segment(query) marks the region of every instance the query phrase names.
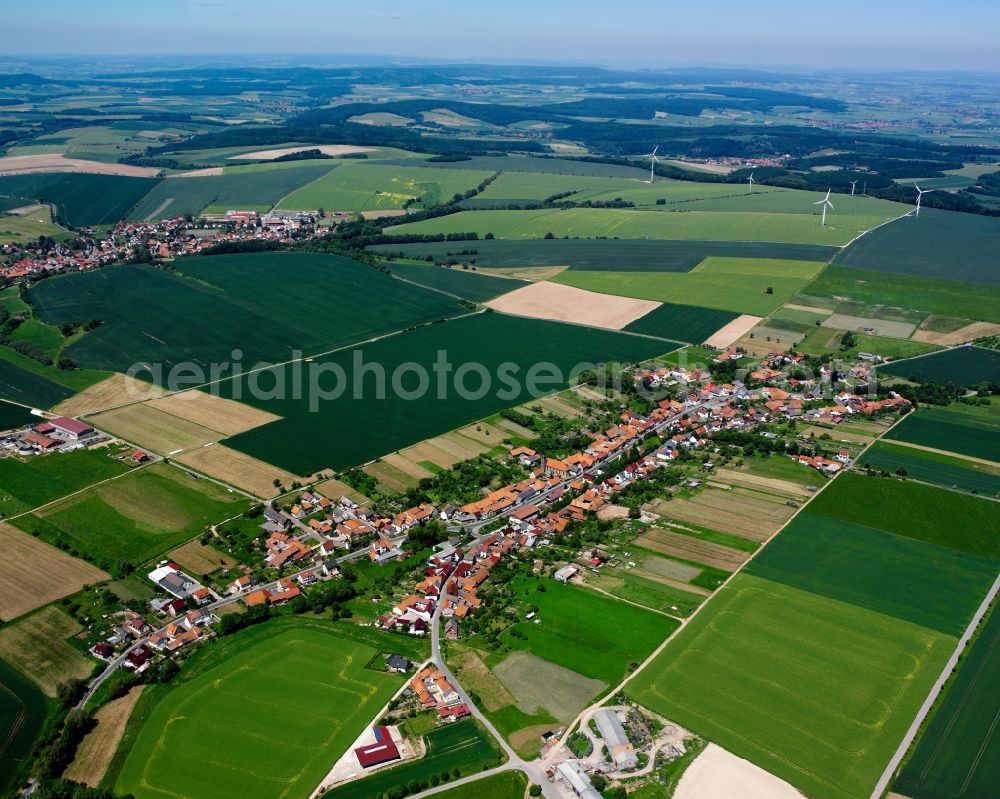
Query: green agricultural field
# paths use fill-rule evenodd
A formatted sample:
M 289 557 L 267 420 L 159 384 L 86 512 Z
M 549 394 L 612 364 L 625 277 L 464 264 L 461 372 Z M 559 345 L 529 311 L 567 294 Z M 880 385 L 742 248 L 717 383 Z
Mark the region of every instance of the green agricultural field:
M 59 241 L 65 241 L 73 237 L 63 229 L 53 224 L 48 206 L 39 206 L 38 209 L 22 216 L 6 215 L 0 215 L 0 243 L 7 242 L 18 244 L 23 244 L 43 236 L 49 237 Z
M 279 363 L 300 355 L 324 352 L 365 339 L 458 314 L 463 310 L 456 300 L 399 281 L 355 261 L 331 255 L 300 253 L 264 253 L 180 259 L 175 263 L 181 274 L 173 274 L 144 265 L 129 265 L 50 279 L 37 284 L 29 294 L 39 317 L 53 324 L 84 318 L 101 318 L 103 325 L 72 344 L 64 353 L 83 366 L 124 371 L 137 362 L 163 364 L 166 370 L 184 361 L 203 366 L 230 361 L 234 350 L 240 350 L 246 368 L 263 359 Z M 277 297 L 287 298 L 288 312 L 276 313 L 273 305 Z M 177 308 L 198 324 L 177 325 Z M 293 283 L 309 290 L 296 299 L 288 294 Z M 371 313 L 371 297 L 379 297 L 380 313 Z
M 2 400 L 0 400 L 0 431 L 6 431 L 29 424 L 38 420 L 38 417 L 31 414 L 28 408 Z
M 616 685 L 626 674 L 631 661 L 641 662 L 679 625 L 675 620 L 615 600 L 577 586 L 560 584 L 555 581 L 526 577 L 517 579 L 512 585 L 517 598 L 527 605 L 537 606 L 538 625 L 533 620 L 519 622 L 502 635 L 502 641 L 512 648 L 527 651 L 541 658 L 609 685 Z M 510 630 L 515 630 L 525 636 L 516 638 L 510 635 Z M 538 584 L 545 585 L 546 591 L 536 591 Z
M 424 738 L 428 753 L 420 759 L 399 765 L 363 779 L 354 781 L 327 791 L 323 796 L 335 799 L 371 799 L 399 785 L 406 785 L 414 781 L 421 783 L 428 782 L 432 775 L 440 775 L 447 771 L 453 774 L 456 767 L 463 776 L 481 771 L 485 766 L 492 767 L 502 762 L 502 754 L 485 730 L 475 720 L 467 719 L 430 731 Z M 477 792 L 476 796 L 486 796 Z
M 1000 778 L 1000 729 L 996 722 L 997 714 L 988 712 L 997 708 L 996 686 L 1000 683 L 1000 612 L 995 605 L 961 664 L 957 674 L 938 703 L 892 789 L 912 799 L 951 799 L 958 796 L 987 798 L 996 796 Z
M 498 171 L 507 172 L 528 172 L 555 175 L 581 175 L 597 177 L 615 178 L 648 179 L 648 170 L 643 168 L 559 158 L 545 158 L 511 155 L 477 156 L 465 160 L 446 163 L 449 169 L 482 170 L 491 174 Z M 397 159 L 382 162 L 391 166 L 411 166 L 432 169 L 440 169 L 440 162 L 421 160 Z
M 159 184 L 159 179 L 114 175 L 71 173 L 35 173 L 0 177 L 0 194 L 30 198 L 56 206 L 61 217 L 71 226 L 113 225 L 125 217 L 129 210 Z
M 747 193 L 745 187 L 735 193 L 730 183 L 728 196 L 713 197 L 701 200 L 686 201 L 683 197 L 679 206 L 683 210 L 725 211 L 730 212 L 761 212 L 820 216 L 816 202 L 824 198 L 826 193 L 765 187 L 755 188 L 753 195 Z M 909 210 L 907 206 L 894 202 L 861 196 L 837 195 L 830 200 L 835 204 L 835 211 L 828 214 L 828 224 L 833 227 L 854 227 L 858 224 L 855 220 L 880 219 L 877 224 L 900 216 Z M 865 221 L 859 229 L 865 229 L 869 222 Z
M 860 607 L 957 637 L 962 634 L 996 575 L 995 561 L 853 523 L 814 514 L 807 511 L 798 515 L 747 567 L 747 572 L 759 577 Z
M 391 262 L 387 266 L 391 273 L 404 279 L 426 287 L 450 293 L 474 302 L 483 302 L 527 285 L 527 281 L 483 275 L 457 267 L 452 268 Z
M 280 203 L 281 208 L 298 209 L 319 209 L 346 211 L 366 211 L 400 209 L 409 201 L 419 201 L 422 206 L 431 207 L 451 200 L 454 195 L 474 188 L 493 173 L 442 168 L 436 169 L 390 166 L 376 164 L 352 163 L 345 165 L 287 196 Z
M 28 318 L 10 335 L 11 342 L 25 342 L 35 347 L 54 361 L 65 343 L 65 338 L 58 329 L 33 318 Z
M 14 524 L 26 532 L 39 534 L 42 539 L 54 544 L 66 543 L 77 552 L 84 553 L 105 569 L 112 568 L 120 558 L 136 565 L 149 561 L 202 532 L 210 525 L 239 514 L 249 507 L 247 501 L 206 480 L 192 480 L 183 470 L 164 464 L 153 464 L 120 479 L 107 482 L 45 508 L 36 514 L 15 519 Z
M 22 460 L 15 458 L 0 458 L 0 512 L 6 516 L 27 511 L 89 486 L 99 481 L 123 474 L 128 468 L 120 462 L 110 457 L 108 449 L 87 450 L 83 449 L 65 453 L 54 453 Z
M 860 239 L 835 259 L 835 264 L 854 269 L 995 286 L 1000 286 L 1000 265 L 994 255 L 1000 248 L 1000 218 L 925 208 L 919 217 L 906 217 L 883 227 Z
M 319 160 L 299 169 L 285 169 L 190 177 L 174 177 L 162 181 L 140 201 L 127 217 L 132 220 L 161 219 L 189 214 L 197 215 L 210 206 L 218 206 L 228 210 L 247 209 L 247 206 L 271 207 L 288 194 L 316 180 L 336 168 L 336 161 Z
M 744 213 L 736 214 L 709 211 L 673 212 L 574 208 L 561 210 L 507 211 L 468 211 L 388 228 L 390 234 L 424 234 L 477 233 L 481 237 L 488 233 L 503 239 L 523 239 L 542 238 L 546 235 L 592 238 L 599 237 L 780 242 L 813 244 L 844 245 L 860 233 L 884 221 L 880 216 L 855 216 L 838 222 L 839 227 L 821 227 L 818 218 L 799 214 Z
M 738 278 L 750 276 L 757 277 L 811 279 L 817 276 L 822 270 L 825 264 L 817 261 L 708 256 L 692 270 L 690 274 L 703 275 L 714 275 Z
M 0 358 L 0 397 L 34 407 L 48 408 L 72 396 L 74 392 L 70 389 L 45 377 L 33 373 L 7 360 Z
M 597 292 L 677 304 L 693 305 L 761 316 L 766 316 L 790 299 L 807 283 L 807 278 L 719 274 L 696 272 L 680 273 L 565 271 L 553 277 L 551 281 Z
M 970 414 L 948 408 L 927 408 L 911 413 L 891 431 L 890 437 L 896 440 L 973 457 L 1000 462 L 1000 420 L 991 418 L 985 414 L 979 415 Z
M 0 729 L 4 730 L 5 738 L 0 747 L 0 794 L 4 795 L 20 786 L 26 779 L 26 767 L 33 743 L 41 731 L 49 711 L 49 703 L 45 696 L 34 683 L 4 661 L 0 659 Z
M 528 780 L 522 772 L 518 771 L 504 772 L 444 791 L 438 794 L 439 799 L 523 799 L 528 785 Z
M 984 381 L 1000 381 L 1000 350 L 992 350 L 971 346 L 964 346 L 933 354 L 881 366 L 880 371 L 909 379 L 914 376 L 917 380 L 931 381 L 943 384 L 972 385 Z
M 834 247 L 763 242 L 687 241 L 644 239 L 590 240 L 538 240 L 524 241 L 495 239 L 470 242 L 444 242 L 377 245 L 368 249 L 381 253 L 405 253 L 407 257 L 423 258 L 429 255 L 441 262 L 452 256 L 462 263 L 474 263 L 481 267 L 494 269 L 568 265 L 571 270 L 651 272 L 688 272 L 705 259 L 712 256 L 796 260 L 825 262 L 838 250 Z
M 840 341 L 845 331 L 823 326 L 819 327 L 812 326 L 799 341 L 798 349 L 808 354 L 819 355 L 836 352 L 843 358 L 854 357 L 859 352 L 867 352 L 880 355 L 885 358 L 909 358 L 941 350 L 939 346 L 911 340 L 894 338 L 864 333 L 854 333 L 855 346 L 846 350 L 840 349 Z M 887 365 L 882 365 L 879 370 L 887 371 Z M 777 322 L 784 326 L 784 322 Z
M 774 773 L 817 799 L 866 799 L 954 647 L 955 638 L 857 606 L 747 574 L 740 574 L 701 611 L 630 685 L 629 695 L 640 703 Z
M 131 793 L 140 799 L 159 799 L 163 796 L 238 799 L 249 796 L 270 799 L 307 795 L 362 731 L 402 682 L 400 677 L 365 668 L 378 650 L 339 636 L 329 621 L 287 623 L 271 622 L 237 634 L 197 654 L 201 659 L 196 665 L 189 662 L 152 709 L 139 731 L 115 785 L 115 793 Z M 177 768 L 178 761 L 211 763 L 211 768 Z
M 487 312 L 417 329 L 377 342 L 316 359 L 318 413 L 311 410 L 308 397 L 275 400 L 251 396 L 244 382 L 220 384 L 221 392 L 241 391 L 245 401 L 284 418 L 227 439 L 224 444 L 299 474 L 356 465 L 457 428 L 538 396 L 564 389 L 572 374 L 584 365 L 612 361 L 641 361 L 658 355 L 668 348 L 664 342 L 638 336 Z M 291 381 L 291 367 L 280 367 L 253 378 L 264 392 L 278 381 Z M 346 378 L 355 371 L 356 357 L 366 364 L 380 365 L 386 387 L 384 397 L 378 398 L 378 367 L 365 372 L 355 386 Z M 563 375 L 535 380 L 529 369 L 539 363 L 552 363 Z M 451 371 L 433 368 L 441 350 Z M 419 373 L 406 364 L 421 364 L 427 379 L 426 387 Z M 467 391 L 464 395 L 456 389 L 458 378 Z M 401 390 L 393 389 L 393 374 Z M 439 399 L 439 380 L 445 384 Z
M 948 487 L 952 487 L 967 491 L 972 491 L 988 496 L 997 496 L 1000 492 L 1000 467 L 992 467 L 973 461 L 883 441 L 879 441 L 864 454 L 859 464 L 894 473 L 901 468 L 905 469 L 908 477 Z
M 627 331 L 657 336 L 676 341 L 702 342 L 739 315 L 730 311 L 687 305 L 664 303 L 652 311 L 623 328 Z
M 666 613 L 675 617 L 688 617 L 704 600 L 706 596 L 638 576 L 633 571 L 622 568 L 614 571 L 605 571 L 598 575 L 588 575 L 586 582 L 612 595 L 660 612 Z
M 919 311 L 920 315 L 935 314 L 975 320 L 1000 322 L 1000 287 L 949 280 L 892 274 L 837 266 L 827 269 L 803 290 L 801 299 L 795 301 L 805 305 L 815 305 L 818 300 L 822 307 L 840 311 L 845 304 L 853 307 L 842 312 L 853 313 L 858 304 L 875 309 L 885 307 Z
M 887 478 L 871 477 L 856 473 L 845 473 L 809 503 L 809 512 L 833 519 L 863 525 L 990 559 L 1000 560 L 1000 520 L 994 504 L 989 500 L 967 496 L 939 488 Z

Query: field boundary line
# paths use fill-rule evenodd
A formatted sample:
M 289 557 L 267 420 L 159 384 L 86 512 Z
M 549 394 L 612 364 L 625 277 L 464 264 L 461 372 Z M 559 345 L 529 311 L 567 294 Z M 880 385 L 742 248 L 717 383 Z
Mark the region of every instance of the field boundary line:
M 1000 468 L 1000 462 L 980 458 L 962 454 L 947 450 L 936 448 L 896 439 L 885 438 L 885 443 L 897 445 L 921 451 L 950 456 L 963 460 L 988 466 Z
M 871 799 L 879 799 L 885 791 L 931 710 L 977 628 L 982 621 L 1000 590 L 1000 574 L 998 574 L 992 586 L 984 598 L 948 660 L 917 713 L 915 718 L 883 772 L 871 795 Z
M 733 571 L 715 591 L 685 619 L 678 626 L 634 671 L 629 674 L 613 689 L 607 692 L 605 696 L 583 710 L 565 729 L 571 729 L 578 724 L 585 715 L 599 708 L 625 689 L 628 683 L 646 669 L 662 652 L 705 608 L 710 606 L 713 600 L 786 528 L 803 512 L 807 510 L 812 501 L 836 481 L 838 477 L 849 470 L 841 470 L 825 483 L 780 526 L 777 530 L 761 543 L 757 550 L 749 555 L 745 561 Z M 891 426 L 872 439 L 858 454 L 855 460 L 859 459 L 872 446 L 892 429 L 904 417 L 898 417 Z M 551 760 L 564 748 L 565 744 L 562 740 L 540 759 L 544 761 Z

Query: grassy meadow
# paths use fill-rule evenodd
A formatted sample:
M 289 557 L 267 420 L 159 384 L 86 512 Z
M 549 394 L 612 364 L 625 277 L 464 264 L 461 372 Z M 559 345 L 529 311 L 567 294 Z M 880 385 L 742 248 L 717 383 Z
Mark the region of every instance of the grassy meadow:
M 667 212 L 606 209 L 572 208 L 557 210 L 507 211 L 465 211 L 446 216 L 392 227 L 387 230 L 391 234 L 428 234 L 477 233 L 481 238 L 489 233 L 500 239 L 523 239 L 542 238 L 550 232 L 556 237 L 643 239 L 723 240 L 838 245 L 846 244 L 861 232 L 880 224 L 885 218 L 879 215 L 859 215 L 838 220 L 837 226 L 821 227 L 819 218 L 802 214 L 778 214 L 755 212 L 735 214 L 713 211 L 671 211 Z
M 339 637 L 328 621 L 288 625 L 267 624 L 240 633 L 204 651 L 196 669 L 172 683 L 144 720 L 115 785 L 117 793 L 131 793 L 140 799 L 155 799 L 165 794 L 239 799 L 248 795 L 268 799 L 308 793 L 361 732 L 401 683 L 401 678 L 364 667 L 378 652 L 370 646 Z M 212 762 L 212 769 L 177 769 L 178 758 Z M 285 686 L 277 694 L 274 685 Z

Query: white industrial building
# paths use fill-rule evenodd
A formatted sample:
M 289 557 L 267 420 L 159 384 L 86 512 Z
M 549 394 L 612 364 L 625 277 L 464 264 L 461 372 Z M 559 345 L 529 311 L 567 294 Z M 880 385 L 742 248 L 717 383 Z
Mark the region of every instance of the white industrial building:
M 593 714 L 593 718 L 608 750 L 617 770 L 622 771 L 636 769 L 639 765 L 637 756 L 620 719 L 617 711 L 609 709 L 600 709 Z

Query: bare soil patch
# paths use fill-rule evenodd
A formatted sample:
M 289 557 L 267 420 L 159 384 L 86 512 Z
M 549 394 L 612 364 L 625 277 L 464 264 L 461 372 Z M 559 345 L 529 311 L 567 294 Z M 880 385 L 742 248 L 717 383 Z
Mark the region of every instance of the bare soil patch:
M 220 397 L 198 390 L 177 393 L 145 403 L 147 407 L 172 414 L 182 419 L 219 432 L 228 437 L 280 419 L 281 417 L 236 401 Z
M 36 682 L 46 695 L 54 697 L 59 684 L 73 678 L 86 678 L 91 672 L 94 664 L 68 644 L 65 639 L 82 632 L 81 625 L 58 608 L 50 606 L 16 623 L 0 629 L 0 656 Z
M 278 478 L 286 488 L 293 482 L 308 483 L 309 478 L 297 475 L 220 444 L 213 445 L 192 450 L 175 457 L 178 462 L 254 494 L 260 497 L 269 498 L 277 495 L 278 489 L 274 487 L 273 481 Z
M 744 314 L 730 322 L 711 335 L 705 342 L 708 346 L 725 349 L 745 335 L 762 320 L 762 317 Z
M 550 282 L 539 282 L 521 288 L 489 301 L 486 305 L 494 310 L 521 316 L 576 323 L 605 328 L 619 330 L 659 307 L 660 302 L 608 295 Z
M 197 575 L 204 575 L 215 571 L 220 568 L 231 568 L 237 565 L 237 561 L 210 546 L 205 545 L 196 539 L 176 548 L 168 553 L 167 557 L 180 565 L 188 572 Z
M 629 507 L 609 504 L 600 508 L 597 512 L 597 516 L 599 520 L 610 520 L 627 518 L 629 513 Z
M 11 156 L 0 158 L 0 175 L 45 172 L 74 172 L 149 177 L 154 176 L 160 171 L 156 168 L 144 167 L 115 163 L 106 163 L 67 157 L 59 152 L 33 155 Z
M 106 379 L 87 388 L 56 406 L 55 411 L 61 414 L 75 417 L 84 414 L 92 413 L 130 403 L 158 398 L 164 395 L 164 390 L 156 386 L 122 374 L 116 373 Z
M 80 590 L 83 586 L 108 579 L 109 575 L 91 564 L 73 557 L 6 523 L 0 522 L 0 546 L 5 554 L 0 559 L 0 619 L 7 621 Z
M 306 145 L 302 146 L 264 150 L 230 156 L 228 160 L 270 160 L 285 155 L 311 150 L 318 150 L 326 155 L 339 156 L 356 153 L 371 152 L 374 148 L 345 145 Z
M 133 688 L 124 696 L 108 703 L 99 709 L 94 717 L 98 725 L 85 736 L 77 751 L 75 759 L 63 774 L 64 778 L 85 784 L 91 787 L 97 787 L 106 772 L 112 758 L 122 738 L 126 724 L 145 686 L 140 685 Z
M 755 765 L 732 754 L 710 742 L 684 772 L 674 794 L 677 799 L 730 799 L 737 796 L 741 799 L 803 799 L 802 794 L 786 782 Z
M 741 565 L 749 557 L 747 553 L 708 541 L 704 541 L 654 526 L 636 539 L 635 543 L 651 550 L 731 571 Z M 676 500 L 670 503 L 663 503 L 671 506 L 675 504 Z M 654 508 L 655 512 L 662 513 L 666 512 Z
M 913 334 L 912 340 L 945 346 L 954 346 L 969 342 L 981 337 L 992 336 L 1000 334 L 1000 325 L 986 322 L 975 322 L 951 332 L 935 332 L 927 330 L 918 330 Z

